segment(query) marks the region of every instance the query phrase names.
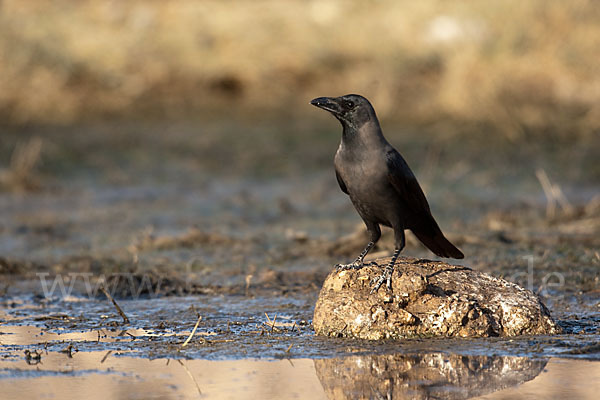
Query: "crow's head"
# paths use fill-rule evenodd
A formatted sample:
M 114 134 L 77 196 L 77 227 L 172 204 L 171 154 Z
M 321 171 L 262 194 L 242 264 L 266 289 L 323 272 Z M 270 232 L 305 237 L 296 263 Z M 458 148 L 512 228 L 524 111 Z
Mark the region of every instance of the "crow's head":
M 351 127 L 358 128 L 365 123 L 370 121 L 376 117 L 373 107 L 367 99 L 362 96 L 354 94 L 350 94 L 338 97 L 321 97 L 313 99 L 310 103 L 315 106 L 323 109 L 334 115 L 343 125 Z

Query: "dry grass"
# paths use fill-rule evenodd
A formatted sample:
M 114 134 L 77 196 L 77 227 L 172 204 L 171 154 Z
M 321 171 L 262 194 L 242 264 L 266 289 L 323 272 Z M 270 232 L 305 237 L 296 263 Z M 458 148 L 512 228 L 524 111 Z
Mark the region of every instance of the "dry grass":
M 8 168 L 0 169 L 0 190 L 5 190 L 13 192 L 23 192 L 34 191 L 40 189 L 40 179 L 38 178 L 36 168 L 40 161 L 43 142 L 39 137 L 34 137 L 25 142 L 18 143 L 13 152 L 11 158 Z
M 68 122 L 107 115 L 176 116 L 230 109 L 232 104 L 243 109 L 307 108 L 306 101 L 315 96 L 359 91 L 375 100 L 380 114 L 418 123 L 474 123 L 516 139 L 532 133 L 593 134 L 600 128 L 600 77 L 597 56 L 600 52 L 600 9 L 593 0 L 544 0 L 485 2 L 426 0 L 418 2 L 385 0 L 376 2 L 344 1 L 229 1 L 217 0 L 143 1 L 137 0 L 35 1 L 5 0 L 0 9 L 0 119 L 12 123 L 41 122 Z

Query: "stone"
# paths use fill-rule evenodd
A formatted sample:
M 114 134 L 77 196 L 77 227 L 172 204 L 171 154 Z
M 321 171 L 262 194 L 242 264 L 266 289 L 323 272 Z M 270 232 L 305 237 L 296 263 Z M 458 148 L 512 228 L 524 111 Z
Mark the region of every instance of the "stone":
M 397 262 L 392 278 L 391 292 L 383 285 L 378 292 L 371 294 L 371 281 L 380 274 L 389 259 L 378 259 L 374 263 L 359 270 L 332 271 L 325 280 L 315 307 L 313 322 L 314 331 L 319 335 L 377 340 L 381 339 L 432 336 L 461 337 L 508 337 L 521 335 L 552 334 L 560 333 L 561 330 L 537 295 L 515 284 L 463 266 L 450 265 L 443 262 L 405 258 L 400 258 Z

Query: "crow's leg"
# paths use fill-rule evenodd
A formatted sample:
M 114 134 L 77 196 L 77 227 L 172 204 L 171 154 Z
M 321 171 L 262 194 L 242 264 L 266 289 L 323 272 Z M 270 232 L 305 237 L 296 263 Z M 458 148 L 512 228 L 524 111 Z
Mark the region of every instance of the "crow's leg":
M 351 269 L 357 269 L 355 270 L 361 269 L 364 265 L 364 258 L 376 243 L 370 240 L 369 242 L 361 253 L 352 263 L 346 264 L 335 264 L 338 271 L 346 270 Z
M 375 293 L 381 286 L 385 282 L 388 290 L 391 290 L 392 287 L 391 282 L 392 275 L 394 270 L 394 266 L 400 253 L 403 249 L 405 245 L 405 238 L 404 229 L 394 229 L 395 237 L 395 250 L 389 263 L 385 268 L 382 274 L 378 277 L 373 279 L 371 283 L 373 286 L 371 293 Z
M 355 269 L 356 270 L 361 269 L 364 265 L 364 259 L 368 253 L 377 242 L 381 236 L 381 233 L 379 225 L 365 222 L 370 236 L 370 240 L 364 249 L 356 259 L 352 263 L 346 264 L 336 264 L 335 268 L 339 271 L 351 269 Z

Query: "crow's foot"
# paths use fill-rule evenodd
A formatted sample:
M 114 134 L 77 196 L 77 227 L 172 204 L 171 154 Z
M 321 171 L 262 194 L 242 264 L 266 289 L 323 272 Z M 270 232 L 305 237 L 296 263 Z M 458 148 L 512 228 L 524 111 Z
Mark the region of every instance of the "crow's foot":
M 362 269 L 365 265 L 362 261 L 356 260 L 354 262 L 347 264 L 336 264 L 335 267 L 336 268 L 338 272 L 346 270 L 358 270 Z
M 379 277 L 375 277 L 371 282 L 372 288 L 370 292 L 371 294 L 377 292 L 385 281 L 388 291 L 392 289 L 391 281 L 392 279 L 393 267 L 394 266 L 388 265 Z

